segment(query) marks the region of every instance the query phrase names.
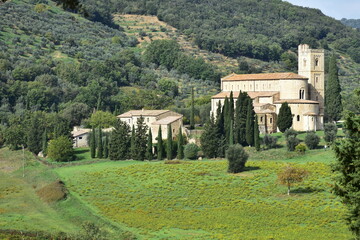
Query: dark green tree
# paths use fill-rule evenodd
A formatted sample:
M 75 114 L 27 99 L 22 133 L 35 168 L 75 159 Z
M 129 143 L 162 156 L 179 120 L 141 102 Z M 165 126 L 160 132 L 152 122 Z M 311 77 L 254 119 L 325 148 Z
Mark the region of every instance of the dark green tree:
M 90 148 L 91 158 L 95 158 L 96 152 L 96 139 L 95 141 L 96 137 L 95 130 L 93 127 L 91 132 L 90 139 Z
M 254 127 L 254 145 L 257 151 L 261 150 L 260 149 L 260 133 L 258 123 L 258 117 L 256 114 L 255 118 Z
M 219 157 L 223 157 L 225 156 L 226 144 L 227 143 L 226 139 L 226 135 L 224 123 L 224 112 L 220 102 L 219 100 L 217 111 L 217 116 L 215 125 L 216 125 L 217 134 L 218 138 L 217 155 Z
M 292 127 L 292 117 L 291 108 L 289 107 L 287 102 L 283 102 L 281 106 L 279 112 L 277 120 L 277 126 L 281 132 L 286 132 L 284 131 Z
M 184 140 L 181 127 L 180 126 L 178 136 L 177 138 L 178 142 L 177 140 L 178 145 L 177 150 L 177 159 L 183 159 L 184 157 Z
M 234 143 L 234 133 L 233 124 L 233 120 L 230 121 L 230 125 L 229 128 L 230 126 L 229 135 L 229 140 L 228 144 L 231 145 L 235 144 Z
M 342 106 L 341 89 L 339 81 L 338 73 L 338 69 L 336 61 L 336 56 L 337 55 L 333 54 L 330 60 L 329 65 L 329 71 L 328 78 L 325 90 L 325 117 L 328 122 L 334 121 L 338 121 L 341 117 L 342 110 L 343 110 Z
M 136 127 L 132 126 L 131 136 L 130 147 L 130 158 L 132 159 L 136 159 L 136 154 L 135 139 L 136 138 L 135 133 L 135 128 Z
M 229 100 L 229 112 L 230 118 L 234 123 L 234 117 L 235 111 L 234 100 L 233 93 L 231 90 Z
M 234 137 L 235 143 L 238 143 L 244 146 L 246 145 L 246 125 L 247 117 L 248 101 L 251 101 L 251 99 L 248 95 L 248 94 L 244 92 L 244 93 L 240 92 L 236 104 L 235 116 Z
M 335 189 L 335 194 L 339 196 L 347 208 L 348 212 L 346 219 L 350 229 L 356 237 L 356 239 L 360 239 L 360 186 L 359 182 L 360 176 L 360 116 L 353 113 L 348 113 L 345 119 L 345 127 L 348 137 L 341 140 L 339 145 L 334 145 L 335 154 L 336 154 L 337 161 L 333 168 L 333 170 L 339 174 L 338 178 L 336 180 Z
M 147 140 L 148 134 L 147 136 L 148 129 L 147 125 L 146 125 L 143 117 L 141 115 L 141 117 L 137 119 L 137 127 L 135 133 L 135 151 L 136 149 L 135 159 L 138 160 L 143 161 L 145 158 L 147 147 Z
M 104 145 L 104 158 L 107 159 L 109 155 L 109 142 L 108 135 L 105 136 Z
M 103 149 L 104 151 L 102 136 L 102 130 L 100 126 L 99 125 L 98 131 L 98 135 L 97 150 L 97 158 L 101 159 L 102 157 L 103 159 Z
M 75 157 L 72 143 L 70 139 L 68 137 L 64 136 L 60 136 L 59 138 L 54 139 L 49 142 L 48 151 L 48 157 L 55 161 L 63 162 L 67 161 L 71 161 L 75 159 Z
M 200 138 L 201 148 L 205 156 L 209 158 L 213 158 L 217 157 L 218 151 L 218 146 L 219 142 L 218 133 L 215 121 L 213 114 L 211 117 L 205 125 L 204 127 L 204 131 L 201 136 Z
M 338 129 L 335 123 L 326 123 L 324 126 L 324 140 L 328 143 L 333 143 L 335 140 L 337 135 L 337 131 Z
M 157 158 L 158 160 L 162 160 L 164 156 L 163 142 L 162 135 L 161 125 L 159 125 L 159 127 L 157 139 Z
M 253 104 L 251 99 L 249 100 L 248 101 L 247 112 L 246 129 L 246 141 L 248 145 L 253 146 L 254 144 L 254 129 L 255 113 L 253 108 Z
M 315 134 L 317 133 L 313 132 L 308 132 L 305 138 L 305 142 L 306 146 L 310 149 L 316 149 L 320 141 L 320 137 Z
M 227 96 L 226 95 L 224 102 L 223 110 L 224 122 L 224 127 L 225 133 L 226 143 L 229 144 L 230 128 L 230 124 L 231 120 L 229 106 L 229 100 Z
M 47 130 L 46 127 L 43 133 L 42 140 L 42 152 L 45 157 L 47 154 L 48 141 Z
M 172 137 L 172 131 L 170 123 L 168 126 L 167 139 L 166 147 L 167 149 L 167 159 L 170 160 L 173 158 L 172 155 L 173 151 L 172 142 L 173 142 Z
M 130 136 L 130 131 L 131 133 L 130 127 L 127 123 L 122 121 L 118 119 L 115 123 L 113 131 L 111 132 L 111 136 L 109 146 L 109 158 L 112 160 L 124 160 L 128 158 L 129 158 Z
M 152 137 L 152 133 L 151 128 L 149 128 L 148 137 L 147 144 L 146 159 L 150 161 L 153 160 L 153 150 Z
M 226 152 L 226 157 L 228 160 L 229 165 L 228 166 L 228 172 L 231 173 L 237 173 L 243 171 L 245 167 L 245 164 L 248 158 L 248 154 L 245 151 L 243 147 L 240 144 L 230 145 Z
M 41 118 L 42 120 L 43 116 L 42 112 L 36 112 L 31 115 L 30 122 L 28 126 L 27 135 L 27 144 L 29 151 L 37 155 L 42 149 L 42 142 L 43 130 Z
M 192 86 L 191 93 L 191 106 L 190 121 L 190 129 L 194 129 L 195 127 L 195 119 L 194 121 L 195 113 L 195 108 L 194 104 L 195 106 L 194 99 L 194 89 Z

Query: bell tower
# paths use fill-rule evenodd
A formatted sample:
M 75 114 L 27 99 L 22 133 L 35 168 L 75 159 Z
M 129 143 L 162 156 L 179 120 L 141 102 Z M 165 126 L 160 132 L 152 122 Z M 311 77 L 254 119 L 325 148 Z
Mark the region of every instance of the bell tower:
M 320 110 L 319 114 L 322 115 L 324 114 L 324 91 L 325 89 L 324 84 L 325 78 L 324 49 L 310 49 L 308 44 L 301 44 L 298 48 L 298 74 L 308 78 L 308 100 L 319 101 L 319 110 Z

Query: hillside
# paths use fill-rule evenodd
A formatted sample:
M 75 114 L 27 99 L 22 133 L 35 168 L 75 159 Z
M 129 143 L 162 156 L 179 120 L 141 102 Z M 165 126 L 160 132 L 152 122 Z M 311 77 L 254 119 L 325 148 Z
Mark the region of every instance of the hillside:
M 348 19 L 345 18 L 341 19 L 341 21 L 344 25 L 354 28 L 360 29 L 360 19 Z

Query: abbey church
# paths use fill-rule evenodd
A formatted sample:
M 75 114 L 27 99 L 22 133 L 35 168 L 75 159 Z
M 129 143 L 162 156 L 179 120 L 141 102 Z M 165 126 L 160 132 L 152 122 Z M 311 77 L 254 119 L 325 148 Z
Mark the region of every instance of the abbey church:
M 259 128 L 261 133 L 270 133 L 277 132 L 276 120 L 282 103 L 287 102 L 291 109 L 293 116 L 293 129 L 299 131 L 314 131 L 323 129 L 324 101 L 324 50 L 314 49 L 310 49 L 308 45 L 304 44 L 298 46 L 298 74 L 294 73 L 273 73 L 251 74 L 231 74 L 221 79 L 221 92 L 211 98 L 211 112 L 216 118 L 216 110 L 219 102 L 223 105 L 226 97 L 230 97 L 232 91 L 235 103 L 240 92 L 246 92 L 253 100 L 254 109 L 258 117 Z

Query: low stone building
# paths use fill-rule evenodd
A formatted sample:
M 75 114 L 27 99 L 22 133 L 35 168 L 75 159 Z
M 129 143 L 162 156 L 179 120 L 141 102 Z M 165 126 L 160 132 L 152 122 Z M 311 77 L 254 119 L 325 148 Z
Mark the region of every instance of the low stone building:
M 73 146 L 74 148 L 83 147 L 87 147 L 89 146 L 88 143 L 89 134 L 91 130 L 92 129 L 87 129 L 78 127 L 74 127 L 73 131 L 71 133 L 73 137 Z
M 172 130 L 172 135 L 174 139 L 179 133 L 179 129 L 183 129 L 183 120 L 182 122 L 183 115 L 169 110 L 147 110 L 141 109 L 143 110 L 132 110 L 117 116 L 121 120 L 127 123 L 130 127 L 134 126 L 136 128 L 137 121 L 140 117 L 144 117 L 144 123 L 152 130 L 153 143 L 157 142 L 156 140 L 160 126 L 162 131 L 162 138 L 167 140 L 167 131 L 170 126 Z

